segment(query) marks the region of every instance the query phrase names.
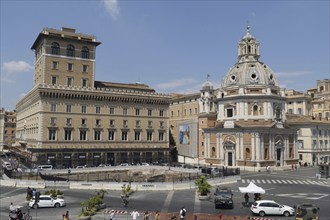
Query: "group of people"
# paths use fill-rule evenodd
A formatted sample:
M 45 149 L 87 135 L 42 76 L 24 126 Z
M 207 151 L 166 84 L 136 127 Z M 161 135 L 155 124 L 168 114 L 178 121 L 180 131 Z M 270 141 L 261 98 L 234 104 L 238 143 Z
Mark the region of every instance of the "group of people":
M 15 220 L 13 219 L 17 220 L 21 220 L 23 219 L 23 215 L 22 211 L 18 208 L 16 207 L 14 207 L 13 203 L 11 203 L 9 209 L 10 213 L 9 211 L 9 215 L 10 219 Z
M 186 211 L 185 207 L 182 207 L 179 213 L 180 219 L 180 220 L 184 220 L 186 215 Z M 137 220 L 140 215 L 140 213 L 136 210 L 134 210 L 134 211 L 130 213 L 132 218 L 132 220 Z M 147 211 L 146 210 L 143 214 L 143 220 L 149 220 L 151 213 Z M 158 210 L 154 213 L 154 220 L 159 220 L 160 214 Z M 111 212 L 110 216 L 110 220 L 114 220 L 115 217 L 113 212 L 112 214 Z M 177 220 L 176 216 L 174 214 L 171 218 L 171 220 Z
M 137 220 L 137 219 L 140 215 L 140 213 L 136 210 L 135 210 L 132 212 L 131 213 L 132 220 Z M 143 214 L 143 220 L 149 220 L 149 218 L 150 216 L 152 214 L 147 211 L 146 210 Z M 155 220 L 159 220 L 159 211 L 157 210 L 154 214 L 154 218 Z M 114 220 L 114 215 L 113 212 L 110 216 L 110 220 Z

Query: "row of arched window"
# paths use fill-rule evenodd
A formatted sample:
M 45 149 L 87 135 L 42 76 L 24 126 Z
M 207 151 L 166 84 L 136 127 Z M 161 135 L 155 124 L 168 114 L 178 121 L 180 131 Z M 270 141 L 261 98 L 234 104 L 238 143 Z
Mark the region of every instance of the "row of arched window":
M 51 46 L 51 54 L 58 55 L 60 55 L 60 46 L 57 42 L 53 42 Z M 75 57 L 75 48 L 72 44 L 68 44 L 66 48 L 66 56 L 73 57 Z M 89 51 L 88 47 L 83 47 L 81 51 L 81 58 L 88 59 L 89 59 Z

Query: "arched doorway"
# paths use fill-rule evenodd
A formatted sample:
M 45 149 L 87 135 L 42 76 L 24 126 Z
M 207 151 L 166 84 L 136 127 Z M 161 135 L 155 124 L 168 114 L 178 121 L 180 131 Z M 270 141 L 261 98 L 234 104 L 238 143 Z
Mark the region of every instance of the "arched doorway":
M 276 137 L 275 140 L 275 148 L 276 162 L 276 166 L 283 166 L 284 156 L 284 146 L 283 139 L 280 137 Z
M 235 156 L 234 154 L 235 144 L 231 142 L 226 142 L 224 143 L 225 155 L 225 165 L 228 166 L 235 166 Z

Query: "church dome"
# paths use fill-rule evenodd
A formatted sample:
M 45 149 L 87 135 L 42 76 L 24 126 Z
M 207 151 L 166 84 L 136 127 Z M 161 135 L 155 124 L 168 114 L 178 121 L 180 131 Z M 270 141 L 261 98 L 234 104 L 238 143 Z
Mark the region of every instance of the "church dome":
M 235 87 L 240 87 L 244 86 L 255 85 L 272 86 L 279 87 L 278 83 L 272 70 L 265 64 L 259 61 L 260 54 L 259 51 L 259 43 L 250 33 L 250 28 L 248 25 L 246 34 L 239 43 L 238 48 L 238 61 L 229 71 L 226 75 L 222 82 L 222 88 Z

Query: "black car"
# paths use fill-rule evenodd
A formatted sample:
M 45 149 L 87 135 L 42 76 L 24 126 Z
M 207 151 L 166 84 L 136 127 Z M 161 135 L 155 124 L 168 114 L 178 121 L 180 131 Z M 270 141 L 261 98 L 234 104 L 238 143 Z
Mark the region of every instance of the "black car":
M 231 189 L 226 187 L 221 187 L 223 188 L 218 187 L 217 188 L 214 194 L 214 199 L 215 207 L 216 209 L 220 207 L 228 207 L 232 209 L 234 205 L 233 202 L 233 194 Z

